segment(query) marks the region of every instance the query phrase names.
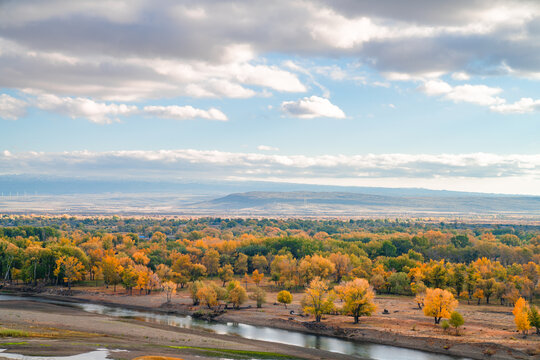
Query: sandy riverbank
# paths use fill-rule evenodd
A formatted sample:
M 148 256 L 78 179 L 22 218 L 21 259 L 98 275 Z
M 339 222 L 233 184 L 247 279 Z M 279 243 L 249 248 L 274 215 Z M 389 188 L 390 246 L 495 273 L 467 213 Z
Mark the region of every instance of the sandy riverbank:
M 284 355 L 279 358 L 300 359 L 347 359 L 348 357 L 313 349 L 308 349 L 285 345 L 276 346 L 272 343 L 250 340 L 228 335 L 222 335 L 194 329 L 184 329 L 161 325 L 88 313 L 75 308 L 31 301 L 0 301 L 0 327 L 24 331 L 31 336 L 0 338 L 0 347 L 12 353 L 37 356 L 66 356 L 92 351 L 98 348 L 120 349 L 125 351 L 110 354 L 115 359 L 131 359 L 144 355 L 177 357 L 188 360 L 194 359 L 237 358 L 258 358 L 259 352 Z M 227 349 L 235 351 L 222 353 L 215 349 Z M 4 359 L 1 352 L 0 359 Z
M 360 324 L 354 325 L 350 318 L 342 316 L 329 316 L 319 324 L 312 322 L 311 319 L 289 314 L 290 309 L 298 313 L 300 305 L 296 302 L 287 310 L 280 306 L 268 304 L 262 309 L 256 309 L 253 305 L 237 311 L 232 310 L 214 319 L 223 322 L 237 322 L 330 336 L 357 341 L 364 341 L 477 359 L 537 359 L 540 352 L 540 337 L 532 335 L 527 339 L 523 339 L 511 329 L 512 325 L 510 309 L 494 306 L 484 307 L 460 305 L 460 310 L 466 318 L 467 322 L 460 336 L 444 333 L 440 328 L 436 327 L 416 309 L 403 298 L 379 297 L 378 302 L 379 309 L 393 309 L 389 315 L 377 314 L 369 318 L 362 319 Z M 144 296 L 129 296 L 121 294 L 111 294 L 110 290 L 100 289 L 82 289 L 74 292 L 73 296 L 62 296 L 62 300 L 82 301 L 121 306 L 135 309 L 172 312 L 180 314 L 191 314 L 199 308 L 191 306 L 190 300 L 185 292 L 181 292 L 173 299 L 172 304 L 165 306 L 163 296 L 159 294 Z M 56 297 L 52 294 L 39 294 L 51 297 Z

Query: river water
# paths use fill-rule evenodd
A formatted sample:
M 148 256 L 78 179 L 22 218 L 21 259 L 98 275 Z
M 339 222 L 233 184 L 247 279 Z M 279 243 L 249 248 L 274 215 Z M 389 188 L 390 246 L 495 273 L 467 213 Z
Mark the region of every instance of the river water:
M 261 326 L 256 326 L 233 322 L 225 323 L 196 319 L 188 315 L 181 315 L 167 314 L 156 312 L 126 309 L 119 306 L 107 306 L 89 303 L 77 303 L 34 297 L 27 297 L 7 295 L 0 295 L 0 300 L 16 300 L 37 301 L 78 308 L 87 312 L 106 315 L 114 317 L 127 318 L 190 329 L 198 329 L 221 334 L 237 335 L 244 338 L 317 349 L 349 355 L 356 358 L 378 360 L 463 360 L 467 359 L 392 346 L 363 342 L 358 342 L 335 338 L 327 336 L 308 334 L 296 331 L 285 330 Z

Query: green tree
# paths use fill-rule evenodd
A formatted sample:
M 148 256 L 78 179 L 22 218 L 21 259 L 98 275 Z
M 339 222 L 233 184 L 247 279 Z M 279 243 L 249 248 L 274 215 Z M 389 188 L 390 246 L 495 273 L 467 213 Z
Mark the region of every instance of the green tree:
M 220 279 L 222 280 L 223 284 L 222 286 L 225 286 L 227 282 L 231 281 L 234 277 L 234 273 L 232 265 L 228 264 L 227 264 L 223 266 L 223 267 L 219 269 L 218 274 Z
M 262 306 L 266 301 L 266 295 L 265 291 L 261 288 L 257 286 L 253 293 L 251 294 L 250 295 L 250 299 L 255 300 L 257 308 L 262 308 Z
M 451 326 L 455 328 L 456 334 L 457 336 L 458 334 L 458 328 L 464 324 L 464 320 L 462 316 L 459 312 L 455 311 L 453 311 L 450 316 L 449 323 Z
M 536 306 L 531 304 L 529 308 L 528 315 L 529 322 L 532 327 L 535 327 L 536 331 L 536 334 L 540 334 L 540 315 Z
M 138 274 L 132 266 L 128 266 L 128 267 L 124 269 L 122 276 L 122 284 L 130 294 L 131 296 L 133 287 L 137 285 Z

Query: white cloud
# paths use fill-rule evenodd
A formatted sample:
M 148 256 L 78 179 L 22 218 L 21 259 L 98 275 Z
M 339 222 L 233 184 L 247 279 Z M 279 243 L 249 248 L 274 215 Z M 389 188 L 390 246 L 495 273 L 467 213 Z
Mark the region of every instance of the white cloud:
M 441 80 L 429 80 L 424 83 L 420 88 L 421 91 L 430 96 L 435 96 L 449 93 L 452 91 L 452 87 L 447 83 Z
M 259 145 L 257 148 L 258 150 L 263 151 L 279 151 L 279 148 L 265 145 Z
M 0 16 L 0 87 L 10 89 L 30 88 L 60 96 L 91 98 L 97 101 L 132 101 L 186 96 L 197 97 L 242 98 L 268 95 L 272 92 L 306 92 L 313 83 L 327 96 L 330 92 L 313 75 L 329 77 L 334 80 L 356 79 L 345 70 L 333 65 L 314 66 L 306 74 L 296 59 L 307 58 L 328 59 L 351 57 L 379 72 L 390 80 L 429 81 L 448 73 L 456 81 L 467 81 L 474 75 L 497 75 L 526 76 L 540 73 L 540 56 L 537 25 L 540 18 L 540 2 L 515 0 L 495 1 L 490 0 L 441 2 L 417 1 L 412 3 L 390 0 L 377 4 L 358 1 L 299 0 L 261 2 L 229 1 L 200 1 L 180 5 L 167 0 L 111 0 L 106 2 L 57 0 L 46 2 L 30 0 L 3 4 Z M 453 101 L 474 103 L 486 106 L 496 106 L 504 103 L 491 88 L 481 88 L 477 85 L 465 85 L 440 94 Z M 273 54 L 295 59 L 276 66 Z M 356 77 L 361 84 L 367 81 Z
M 48 94 L 38 96 L 35 102 L 38 108 L 51 111 L 69 116 L 73 119 L 81 118 L 86 119 L 99 124 L 107 124 L 117 120 L 119 116 L 131 115 L 137 111 L 137 107 L 123 104 L 109 104 L 97 102 L 91 99 L 78 97 L 77 98 L 65 97 L 60 97 Z
M 146 114 L 158 117 L 179 120 L 193 119 L 198 118 L 212 120 L 225 121 L 229 120 L 226 115 L 218 109 L 212 108 L 205 110 L 194 108 L 191 106 L 146 106 L 142 109 Z
M 430 80 L 423 83 L 419 88 L 421 91 L 430 96 L 435 96 L 444 95 L 444 98 L 457 102 L 464 102 L 471 103 L 483 106 L 492 106 L 506 103 L 505 99 L 495 96 L 502 92 L 503 89 L 491 87 L 484 85 L 476 85 L 466 84 L 453 87 L 449 84 L 441 80 Z
M 522 98 L 514 103 L 508 104 L 499 104 L 491 106 L 490 109 L 493 111 L 506 114 L 511 113 L 515 113 L 520 114 L 529 113 L 540 110 L 540 99 L 536 100 L 529 98 Z
M 466 81 L 470 79 L 470 75 L 464 72 L 455 72 L 451 74 L 452 79 L 460 81 Z
M 13 97 L 7 94 L 0 94 L 0 118 L 8 120 L 16 120 L 21 117 L 25 115 L 26 111 L 27 103 L 24 101 Z
M 305 97 L 296 101 L 286 101 L 281 104 L 281 109 L 283 113 L 289 116 L 308 119 L 323 117 L 334 118 L 345 118 L 346 116 L 344 112 L 340 108 L 333 104 L 327 99 L 316 96 L 309 97 Z
M 485 85 L 474 85 L 466 84 L 465 85 L 455 86 L 445 97 L 456 102 L 467 102 L 485 106 L 504 103 L 505 100 L 495 96 L 496 95 L 502 92 L 502 89 L 498 88 L 489 87 Z
M 103 178 L 143 178 L 162 179 L 171 178 L 219 180 L 237 178 L 256 180 L 263 176 L 267 181 L 290 181 L 295 179 L 305 183 L 356 185 L 405 186 L 417 185 L 434 187 L 436 183 L 442 188 L 454 188 L 458 182 L 467 191 L 467 184 L 496 184 L 500 192 L 515 193 L 530 192 L 540 195 L 540 154 L 521 154 L 503 155 L 484 153 L 456 154 L 400 154 L 326 155 L 314 156 L 227 152 L 211 150 L 181 150 L 92 152 L 84 151 L 54 153 L 32 152 L 18 153 L 0 152 L 0 175 L 13 174 L 98 177 Z M 517 188 L 508 184 L 522 184 Z

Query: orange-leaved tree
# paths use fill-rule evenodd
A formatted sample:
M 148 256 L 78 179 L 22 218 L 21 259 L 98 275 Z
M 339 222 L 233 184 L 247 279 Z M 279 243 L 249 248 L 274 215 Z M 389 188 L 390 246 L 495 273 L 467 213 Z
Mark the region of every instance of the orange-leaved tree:
M 528 303 L 521 296 L 516 302 L 513 310 L 514 318 L 517 330 L 521 331 L 525 337 L 527 331 L 531 328 L 530 323 L 528 315 L 529 309 Z

